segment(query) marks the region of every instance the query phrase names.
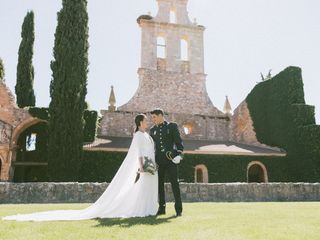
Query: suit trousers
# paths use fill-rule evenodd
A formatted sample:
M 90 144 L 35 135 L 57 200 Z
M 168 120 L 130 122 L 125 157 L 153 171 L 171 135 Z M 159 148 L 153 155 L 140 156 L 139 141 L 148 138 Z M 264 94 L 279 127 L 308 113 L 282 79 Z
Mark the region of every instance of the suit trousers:
M 159 182 L 158 180 L 159 188 L 158 187 L 159 195 L 159 209 L 165 209 L 166 202 L 165 201 L 165 189 L 164 191 L 165 174 L 167 173 L 169 178 L 174 196 L 175 202 L 175 209 L 177 213 L 181 213 L 182 211 L 182 204 L 180 191 L 178 179 L 178 169 L 177 165 L 170 161 L 167 162 L 169 163 L 163 164 L 159 164 L 158 174 Z

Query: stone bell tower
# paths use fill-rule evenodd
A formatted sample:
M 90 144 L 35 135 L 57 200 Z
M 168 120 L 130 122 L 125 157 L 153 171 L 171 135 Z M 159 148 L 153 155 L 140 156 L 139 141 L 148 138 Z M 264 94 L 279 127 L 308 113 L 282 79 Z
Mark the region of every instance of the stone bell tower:
M 157 107 L 163 108 L 166 112 L 171 113 L 216 115 L 223 115 L 223 113 L 213 106 L 206 89 L 206 75 L 204 71 L 204 56 L 203 35 L 205 28 L 195 22 L 191 22 L 188 15 L 187 6 L 188 0 L 157 0 L 159 8 L 157 15 L 153 17 L 149 15 L 143 15 L 138 18 L 137 21 L 141 29 L 141 66 L 138 70 L 139 80 L 139 86 L 135 94 L 129 102 L 119 107 L 118 111 L 126 111 L 147 112 Z
M 206 76 L 204 68 L 204 49 L 203 38 L 205 27 L 198 25 L 195 21 L 191 22 L 188 15 L 187 6 L 188 0 L 157 0 L 159 8 L 156 16 L 142 15 L 136 20 L 141 29 L 141 64 L 138 70 L 139 85 L 133 97 L 125 104 L 115 109 L 114 103 L 112 109 L 106 110 L 101 110 L 102 118 L 98 132 L 98 136 L 111 137 L 131 137 L 135 126 L 133 119 L 137 113 L 147 113 L 158 107 L 165 111 L 167 120 L 177 122 L 183 139 L 202 140 L 214 140 L 225 141 L 230 138 L 230 115 L 223 113 L 212 104 L 206 89 Z

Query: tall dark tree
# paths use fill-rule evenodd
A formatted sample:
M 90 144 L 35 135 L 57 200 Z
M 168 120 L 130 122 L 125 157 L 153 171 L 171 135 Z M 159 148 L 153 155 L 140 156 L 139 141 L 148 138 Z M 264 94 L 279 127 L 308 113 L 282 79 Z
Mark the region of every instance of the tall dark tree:
M 15 92 L 17 97 L 17 103 L 20 108 L 27 106 L 35 106 L 35 97 L 33 88 L 34 76 L 34 69 L 32 63 L 33 54 L 34 38 L 35 40 L 34 31 L 34 15 L 33 11 L 29 11 L 25 17 L 23 22 L 21 35 L 22 39 L 19 49 L 17 71 L 17 80 L 15 88 Z
M 82 157 L 83 131 L 84 122 L 83 117 L 85 106 L 85 98 L 87 91 L 88 55 L 88 25 L 87 0 L 63 0 L 63 4 L 62 8 L 58 14 L 58 23 L 55 34 L 54 59 L 51 63 L 52 75 L 50 90 L 51 101 L 49 107 L 50 118 L 49 122 L 48 173 L 51 181 L 76 181 L 78 180 Z
M 3 81 L 5 76 L 5 71 L 3 62 L 1 58 L 0 59 L 0 81 Z

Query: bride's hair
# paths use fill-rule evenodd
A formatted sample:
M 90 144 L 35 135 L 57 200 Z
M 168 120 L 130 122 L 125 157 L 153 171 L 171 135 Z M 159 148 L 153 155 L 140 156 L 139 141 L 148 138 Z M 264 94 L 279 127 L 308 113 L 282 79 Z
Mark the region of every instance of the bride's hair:
M 141 120 L 142 121 L 145 119 L 146 115 L 144 114 L 139 114 L 135 117 L 135 121 L 136 127 L 135 132 L 137 132 L 138 131 L 141 124 Z

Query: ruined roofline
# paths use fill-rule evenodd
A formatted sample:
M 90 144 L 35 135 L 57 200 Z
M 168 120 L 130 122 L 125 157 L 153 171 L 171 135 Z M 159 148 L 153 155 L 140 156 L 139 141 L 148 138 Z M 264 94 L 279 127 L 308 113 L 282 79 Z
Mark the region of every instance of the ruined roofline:
M 230 118 L 230 116 L 223 114 L 196 114 L 184 113 L 168 112 L 164 110 L 164 116 L 175 115 L 195 116 L 212 119 L 225 119 L 229 120 Z M 131 115 L 142 113 L 146 114 L 150 114 L 150 113 L 153 109 L 152 110 L 144 111 L 131 111 L 118 109 L 122 106 L 120 106 L 117 110 L 113 111 L 112 112 L 113 113 L 124 113 L 133 114 Z M 107 112 L 110 112 L 109 110 L 101 110 L 101 114 L 103 114 Z

